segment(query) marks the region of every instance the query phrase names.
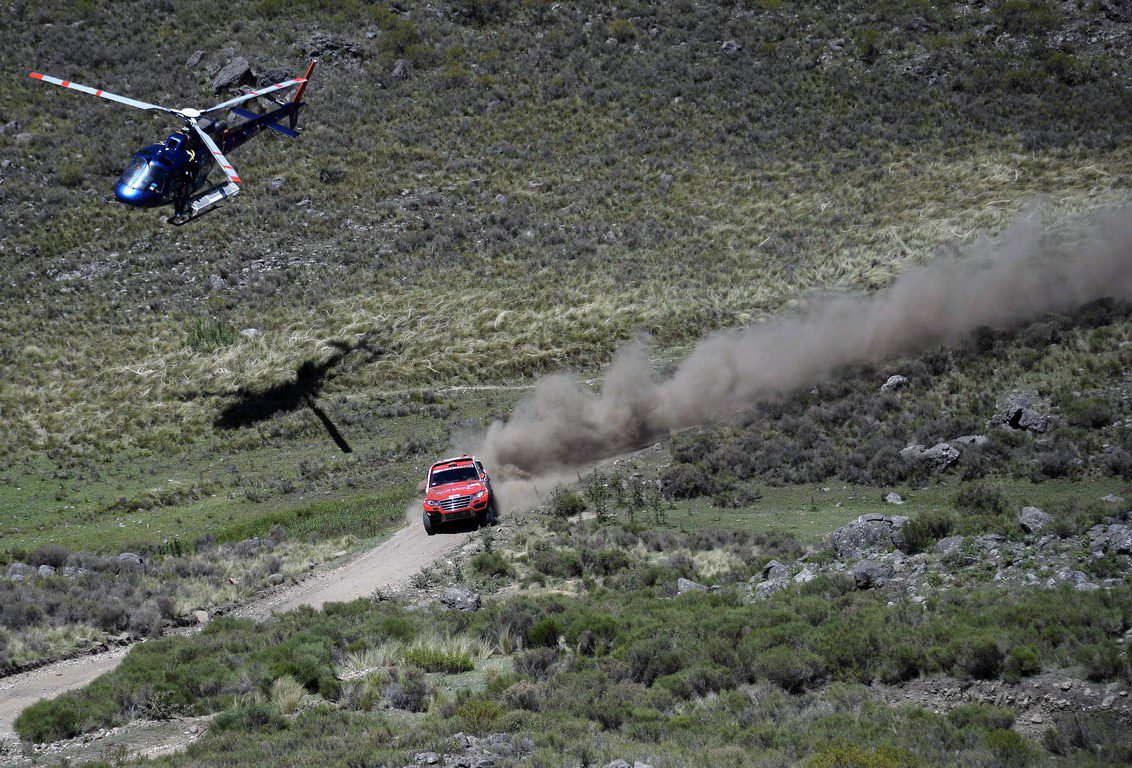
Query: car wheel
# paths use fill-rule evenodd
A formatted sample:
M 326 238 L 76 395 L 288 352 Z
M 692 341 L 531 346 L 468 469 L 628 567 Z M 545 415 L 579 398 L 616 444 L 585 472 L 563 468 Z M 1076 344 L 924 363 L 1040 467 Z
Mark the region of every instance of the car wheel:
M 425 531 L 428 536 L 432 536 L 436 534 L 437 523 L 434 523 L 431 517 L 427 513 L 423 513 L 423 526 Z

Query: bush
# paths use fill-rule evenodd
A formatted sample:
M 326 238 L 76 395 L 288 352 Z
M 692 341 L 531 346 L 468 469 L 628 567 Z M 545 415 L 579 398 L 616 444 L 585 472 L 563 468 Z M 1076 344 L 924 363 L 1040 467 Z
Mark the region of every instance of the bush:
M 393 708 L 415 712 L 421 712 L 427 710 L 427 703 L 432 693 L 431 687 L 427 683 L 423 673 L 420 669 L 408 668 L 401 672 L 398 679 L 390 683 L 387 689 L 387 696 Z
M 631 21 L 624 19 L 618 19 L 611 22 L 608 26 L 608 30 L 609 36 L 621 43 L 627 42 L 635 38 L 639 33 L 637 28 Z
M 716 488 L 716 484 L 711 476 L 701 466 L 686 464 L 676 464 L 661 472 L 660 481 L 662 493 L 666 496 L 674 499 L 695 497 L 714 494 Z
M 487 699 L 477 697 L 466 700 L 457 706 L 456 714 L 462 722 L 464 730 L 468 731 L 474 734 L 484 734 L 491 730 L 494 723 L 506 711 L 497 703 Z
M 904 540 L 904 551 L 909 555 L 916 554 L 926 551 L 937 541 L 950 535 L 955 523 L 954 517 L 950 513 L 937 511 L 924 513 L 905 523 L 901 530 Z
M 1000 728 L 988 731 L 984 738 L 984 743 L 994 756 L 997 765 L 1003 768 L 1023 768 L 1033 762 L 1035 756 L 1021 735 L 1014 731 Z
M 428 672 L 458 673 L 473 670 L 474 662 L 468 654 L 459 654 L 447 653 L 439 649 L 420 647 L 413 647 L 406 651 L 403 657 L 404 662 Z
M 527 644 L 531 647 L 549 647 L 556 646 L 559 638 L 562 634 L 562 626 L 554 616 L 546 616 L 534 623 L 527 634 Z
M 960 728 L 997 729 L 1008 729 L 1012 727 L 1016 715 L 1013 710 L 982 704 L 972 703 L 958 705 L 948 712 L 947 717 L 953 724 Z
M 971 678 L 990 680 L 998 677 L 1002 669 L 1003 655 L 994 637 L 988 636 L 977 636 L 960 640 L 958 644 L 957 657 L 957 665 L 960 671 Z
M 1003 669 L 1003 677 L 1010 682 L 1017 682 L 1023 678 L 1032 676 L 1039 673 L 1042 668 L 1039 653 L 1033 645 L 1019 645 L 1012 648 L 1007 657 Z
M 556 517 L 567 518 L 579 515 L 586 510 L 586 503 L 583 497 L 575 491 L 560 486 L 554 492 L 550 501 L 550 510 Z
M 285 730 L 288 726 L 288 722 L 273 704 L 256 701 L 245 701 L 219 714 L 210 725 L 210 730 L 218 732 L 228 731 L 247 732 L 271 732 Z
M 986 515 L 1002 515 L 1007 509 L 1007 500 L 1001 485 L 993 483 L 985 483 L 978 480 L 965 485 L 957 492 L 954 500 L 956 507 L 965 512 Z
M 520 709 L 534 712 L 538 712 L 542 707 L 545 697 L 541 690 L 538 686 L 526 681 L 519 681 L 512 685 L 503 692 L 502 698 L 505 705 L 512 709 Z
M 882 746 L 875 749 L 868 749 L 852 744 L 836 743 L 820 747 L 805 763 L 807 768 L 916 768 L 922 764 L 919 759 L 907 751 L 889 746 Z
M 512 568 L 507 558 L 496 552 L 492 552 L 484 551 L 474 556 L 471 561 L 472 568 L 478 572 L 486 576 L 506 576 L 512 573 Z

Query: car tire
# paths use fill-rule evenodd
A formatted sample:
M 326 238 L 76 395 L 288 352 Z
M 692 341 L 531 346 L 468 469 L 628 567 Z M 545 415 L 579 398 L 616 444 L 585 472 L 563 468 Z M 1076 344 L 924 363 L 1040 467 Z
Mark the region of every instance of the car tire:
M 499 511 L 495 497 L 492 495 L 489 501 L 489 504 L 487 510 L 487 514 L 488 524 L 493 526 L 499 523 Z
M 433 521 L 430 515 L 423 513 L 423 526 L 427 536 L 431 536 L 435 535 L 437 531 L 438 523 Z

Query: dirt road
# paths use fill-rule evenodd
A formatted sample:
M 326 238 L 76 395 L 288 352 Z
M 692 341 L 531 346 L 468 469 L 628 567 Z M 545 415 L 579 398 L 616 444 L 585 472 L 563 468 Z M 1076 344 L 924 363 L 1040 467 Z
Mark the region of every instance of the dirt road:
M 467 541 L 470 533 L 444 533 L 431 537 L 426 535 L 421 524 L 410 524 L 373 548 L 345 562 L 323 570 L 291 588 L 256 599 L 234 612 L 235 615 L 259 618 L 305 605 L 319 608 L 329 602 L 347 601 L 367 596 L 378 590 L 391 590 L 405 586 L 414 574 Z M 59 662 L 0 680 L 0 739 L 13 736 L 13 721 L 23 709 L 41 699 L 54 697 L 83 686 L 117 666 L 126 655 L 127 647 L 108 652 Z

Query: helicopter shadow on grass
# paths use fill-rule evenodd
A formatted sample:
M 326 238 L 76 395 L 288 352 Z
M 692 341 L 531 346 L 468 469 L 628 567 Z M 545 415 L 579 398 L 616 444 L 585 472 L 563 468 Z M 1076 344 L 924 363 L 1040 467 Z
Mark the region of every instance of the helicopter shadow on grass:
M 255 390 L 241 390 L 235 395 L 236 400 L 224 408 L 213 424 L 218 428 L 228 430 L 237 429 L 266 421 L 280 414 L 307 408 L 316 416 L 338 448 L 345 453 L 351 453 L 353 449 L 330 417 L 318 403 L 317 399 L 324 385 L 332 378 L 334 370 L 354 351 L 365 351 L 371 360 L 383 354 L 384 350 L 371 347 L 369 338 L 363 337 L 358 343 L 330 342 L 337 351 L 323 362 L 308 360 L 300 365 L 291 380 Z

